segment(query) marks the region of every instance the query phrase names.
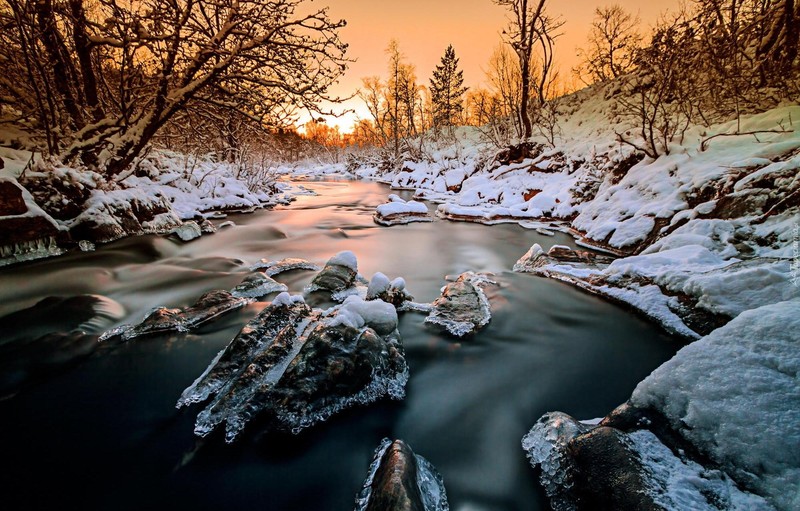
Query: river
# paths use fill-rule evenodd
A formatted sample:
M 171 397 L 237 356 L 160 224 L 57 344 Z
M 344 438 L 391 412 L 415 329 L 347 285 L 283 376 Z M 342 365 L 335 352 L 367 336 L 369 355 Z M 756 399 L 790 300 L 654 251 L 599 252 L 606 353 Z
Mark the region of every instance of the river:
M 401 438 L 441 471 L 453 511 L 530 511 L 549 507 L 520 446 L 520 439 L 543 413 L 556 409 L 584 419 L 602 416 L 628 398 L 637 383 L 680 348 L 676 340 L 628 311 L 554 281 L 509 271 L 514 263 L 533 243 L 575 245 L 566 234 L 547 237 L 513 224 L 490 226 L 439 221 L 386 228 L 375 225 L 370 215 L 390 192 L 386 186 L 367 182 L 321 181 L 302 183 L 319 195 L 303 196 L 289 206 L 227 218 L 238 224 L 189 243 L 155 235 L 126 239 L 86 252 L 0 269 L 0 315 L 7 316 L 0 337 L 0 359 L 7 394 L 0 404 L 0 453 L 4 465 L 0 495 L 3 509 L 177 509 L 350 510 L 366 475 L 373 451 L 384 437 Z M 358 257 L 360 273 L 368 278 L 377 271 L 403 277 L 418 302 L 431 302 L 445 283 L 444 277 L 468 270 L 494 273 L 498 286 L 487 289 L 494 317 L 488 327 L 472 337 L 459 341 L 423 324 L 423 314 L 403 313 L 399 326 L 411 371 L 406 400 L 354 408 L 298 435 L 266 433 L 252 422 L 232 446 L 224 443 L 220 435 L 200 441 L 192 433 L 199 406 L 177 411 L 174 402 L 245 323 L 266 305 L 260 301 L 190 334 L 139 338 L 124 344 L 97 345 L 93 338 L 57 347 L 46 361 L 32 365 L 43 349 L 28 342 L 43 333 L 73 329 L 77 315 L 50 309 L 9 317 L 49 296 L 104 295 L 122 306 L 125 315 L 119 322 L 136 322 L 153 306 L 185 306 L 210 289 L 231 289 L 247 274 L 246 267 L 262 258 L 299 257 L 322 263 L 340 250 L 352 250 Z M 292 272 L 276 277 L 296 293 L 309 283 L 314 272 Z

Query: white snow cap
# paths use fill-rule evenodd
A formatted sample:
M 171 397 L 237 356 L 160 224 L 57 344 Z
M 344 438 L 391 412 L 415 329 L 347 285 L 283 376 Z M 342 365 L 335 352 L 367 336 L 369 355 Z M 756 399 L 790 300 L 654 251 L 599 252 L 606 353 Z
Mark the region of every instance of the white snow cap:
M 351 251 L 342 251 L 330 258 L 327 264 L 332 265 L 336 265 L 348 267 L 357 272 L 357 258 L 355 254 Z
M 329 324 L 329 326 L 345 325 L 358 329 L 368 326 L 374 329 L 378 334 L 383 335 L 389 334 L 396 329 L 398 320 L 396 311 L 394 306 L 380 300 L 367 301 L 356 295 L 348 297 Z
M 296 303 L 305 303 L 303 297 L 300 295 L 291 295 L 287 292 L 282 292 L 273 299 L 272 304 L 274 306 L 290 306 Z
M 406 281 L 401 277 L 398 277 L 391 281 L 390 287 L 401 291 L 405 289 L 406 285 Z
M 390 286 L 390 282 L 387 276 L 380 272 L 376 272 L 373 276 L 369 284 L 366 295 L 367 299 L 371 299 L 376 297 L 382 293 L 388 290 Z

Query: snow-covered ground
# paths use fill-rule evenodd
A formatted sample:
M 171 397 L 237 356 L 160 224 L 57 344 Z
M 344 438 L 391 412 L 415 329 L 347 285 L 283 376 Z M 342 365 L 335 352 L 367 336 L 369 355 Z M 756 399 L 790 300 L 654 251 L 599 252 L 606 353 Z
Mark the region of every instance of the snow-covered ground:
M 438 203 L 437 215 L 445 219 L 486 223 L 517 222 L 528 228 L 549 227 L 572 233 L 582 245 L 616 255 L 616 261 L 562 250 L 550 255 L 533 247 L 516 268 L 561 280 L 630 305 L 651 317 L 672 332 L 695 341 L 641 384 L 631 402 L 661 411 L 673 428 L 707 458 L 705 468 L 681 453 L 672 453 L 647 431 L 625 440 L 644 466 L 644 480 L 654 488 L 654 500 L 665 506 L 692 509 L 692 499 L 715 495 L 726 502 L 709 502 L 710 508 L 731 509 L 767 508 L 796 509 L 800 502 L 800 435 L 797 397 L 800 393 L 800 329 L 797 320 L 800 307 L 800 135 L 792 121 L 800 118 L 800 106 L 789 105 L 741 118 L 740 132 L 760 132 L 754 135 L 734 135 L 738 126 L 734 120 L 707 128 L 693 126 L 657 160 L 637 155 L 632 147 L 618 141 L 617 132 L 631 136 L 633 126 L 614 100 L 615 84 L 592 86 L 561 101 L 560 135 L 553 148 L 540 139 L 527 158 L 512 158 L 483 141 L 477 128 L 458 128 L 454 141 L 428 145 L 424 157 L 386 172 L 365 157 L 363 166 L 327 165 L 323 171 L 390 183 L 394 189 L 415 190 L 415 198 Z M 314 168 L 302 167 L 283 171 L 314 175 Z M 761 497 L 740 494 L 729 480 Z M 695 494 L 685 493 L 695 480 Z

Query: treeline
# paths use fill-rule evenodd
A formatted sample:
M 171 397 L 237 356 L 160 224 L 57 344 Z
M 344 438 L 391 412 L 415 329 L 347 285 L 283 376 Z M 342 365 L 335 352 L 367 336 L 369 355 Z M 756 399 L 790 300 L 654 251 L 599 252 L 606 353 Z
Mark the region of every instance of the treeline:
M 795 101 L 800 94 L 797 38 L 800 33 L 800 3 L 793 0 L 695 0 L 690 6 L 662 16 L 650 33 L 642 32 L 640 19 L 617 5 L 597 8 L 584 47 L 578 52 L 582 62 L 573 71 L 573 78 L 586 85 L 618 79 L 617 106 L 632 128 L 618 135 L 619 140 L 652 157 L 669 152 L 671 143 L 678 142 L 691 124 L 707 125 L 740 117 L 743 113 L 768 109 L 785 100 Z M 406 61 L 397 41 L 391 41 L 386 51 L 388 57 L 387 78 L 365 77 L 359 94 L 369 109 L 370 118 L 358 121 L 353 136 L 359 143 L 387 147 L 397 156 L 400 151 L 415 152 L 411 140 L 425 133 L 439 138 L 450 126 L 470 125 L 479 127 L 487 139 L 500 147 L 538 136 L 554 147 L 561 133 L 558 123 L 560 97 L 575 89 L 555 66 L 555 50 L 564 22 L 560 16 L 549 13 L 546 0 L 493 0 L 508 10 L 509 25 L 503 30 L 503 39 L 487 63 L 485 87 L 466 89 L 452 46 L 448 48 L 426 85 L 418 82 L 414 65 Z
M 315 10 L 304 0 L 4 0 L 0 7 L 0 120 L 47 154 L 67 164 L 84 165 L 113 177 L 130 167 L 157 136 L 167 145 L 186 147 L 195 143 L 237 159 L 246 146 L 290 123 L 299 109 L 317 111 L 321 101 L 331 99 L 326 91 L 346 70 L 345 45 L 339 40 L 338 31 L 345 23 L 329 19 L 326 9 Z

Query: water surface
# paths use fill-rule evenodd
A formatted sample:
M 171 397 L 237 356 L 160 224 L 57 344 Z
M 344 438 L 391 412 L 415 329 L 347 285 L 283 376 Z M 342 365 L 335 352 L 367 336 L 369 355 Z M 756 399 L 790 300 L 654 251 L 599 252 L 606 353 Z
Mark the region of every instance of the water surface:
M 388 187 L 373 183 L 336 181 L 304 183 L 319 194 L 273 210 L 229 217 L 238 225 L 186 244 L 166 237 L 146 236 L 113 242 L 92 253 L 77 253 L 0 270 L 0 316 L 20 311 L 49 296 L 103 295 L 124 307 L 124 322 L 138 321 L 152 306 L 186 306 L 208 289 L 231 289 L 247 275 L 247 266 L 263 258 L 301 257 L 321 263 L 341 249 L 357 253 L 360 272 L 368 278 L 376 271 L 405 278 L 417 301 L 433 301 L 446 281 L 442 278 L 469 270 L 494 273 L 499 286 L 488 289 L 494 318 L 487 328 L 471 338 L 458 341 L 424 325 L 422 314 L 403 314 L 399 324 L 411 371 L 406 400 L 352 409 L 299 435 L 264 433 L 263 424 L 251 423 L 234 445 L 225 444 L 220 435 L 199 442 L 191 432 L 200 406 L 178 411 L 174 406 L 178 397 L 247 321 L 266 305 L 258 302 L 192 334 L 141 338 L 125 344 L 97 346 L 90 337 L 88 356 L 74 356 L 75 344 L 57 348 L 55 360 L 31 374 L 21 372 L 19 390 L 0 402 L 0 453 L 4 462 L 0 499 L 3 509 L 192 509 L 351 510 L 375 449 L 383 437 L 402 438 L 437 467 L 443 476 L 453 511 L 548 509 L 519 443 L 522 437 L 542 413 L 559 409 L 582 419 L 602 416 L 627 399 L 635 385 L 679 347 L 656 327 L 623 309 L 557 282 L 510 272 L 512 265 L 533 243 L 574 245 L 567 236 L 545 237 L 515 225 L 488 226 L 440 221 L 384 228 L 372 223 L 373 208 L 387 199 Z M 68 315 L 35 314 L 19 318 L 0 338 L 0 356 L 17 357 L 8 347 L 40 334 L 42 329 L 68 330 L 74 327 Z M 293 272 L 276 277 L 297 293 L 314 277 L 312 272 Z

